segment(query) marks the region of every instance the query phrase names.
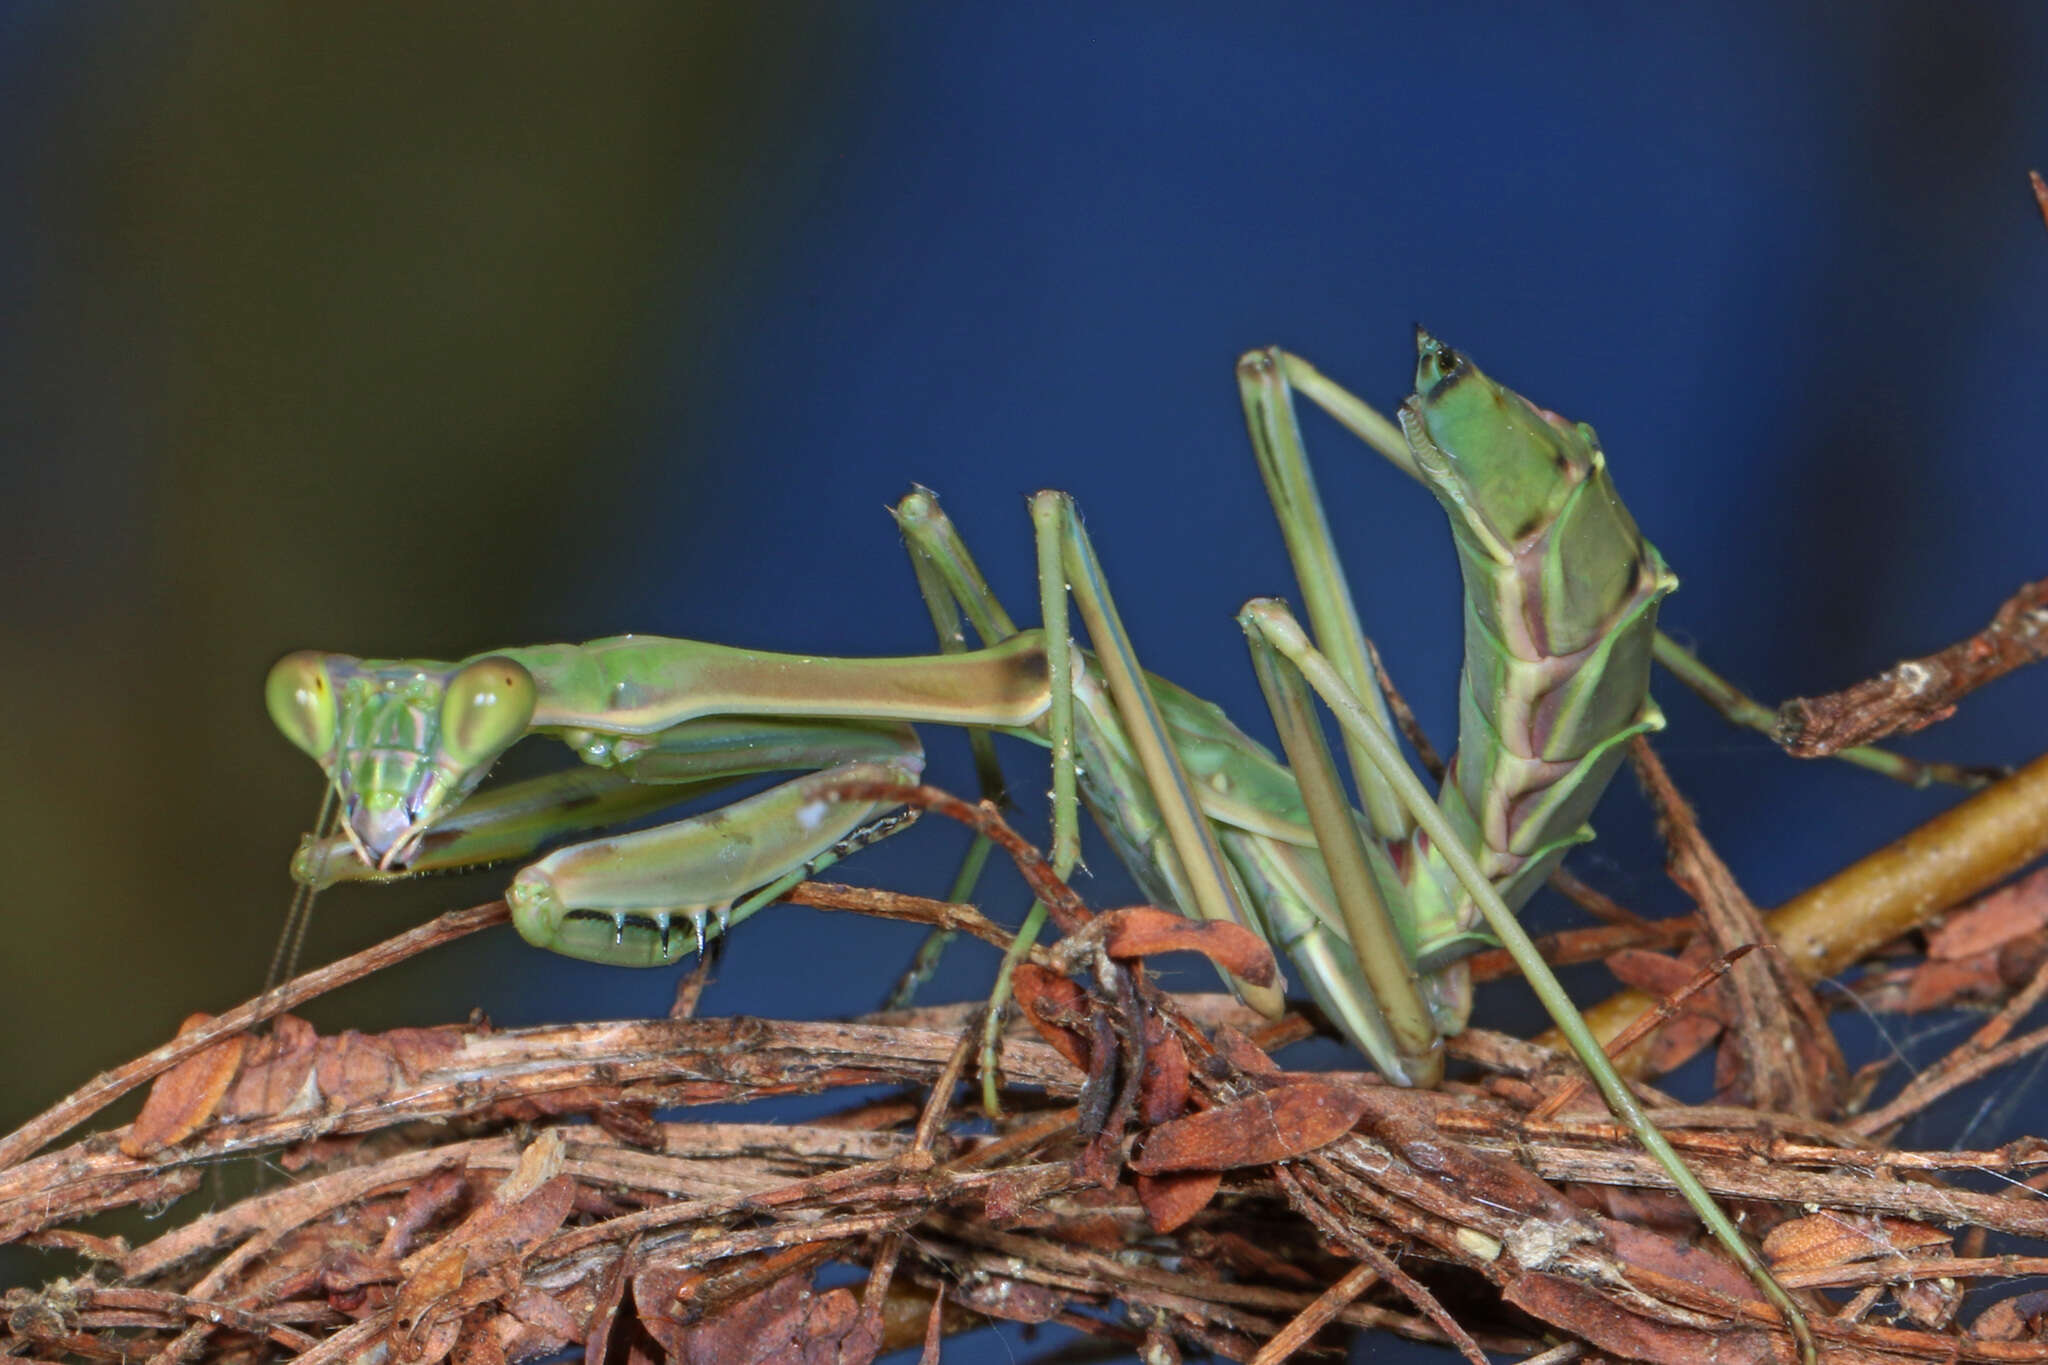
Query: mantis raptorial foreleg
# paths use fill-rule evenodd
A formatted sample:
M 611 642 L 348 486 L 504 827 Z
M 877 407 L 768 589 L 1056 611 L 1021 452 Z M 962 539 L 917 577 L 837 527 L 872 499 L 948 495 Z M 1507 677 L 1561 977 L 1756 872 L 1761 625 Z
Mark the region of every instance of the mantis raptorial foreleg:
M 1004 727 L 1030 723 L 1048 704 L 1044 662 L 1034 636 L 975 653 L 902 660 L 841 660 L 767 654 L 655 637 L 621 637 L 588 645 L 513 649 L 452 664 L 371 661 L 308 653 L 289 656 L 271 673 L 270 708 L 282 730 L 326 769 L 343 817 L 343 834 L 302 848 L 294 868 L 302 880 L 327 883 L 525 855 L 545 839 L 665 805 L 750 774 L 798 768 L 816 771 L 706 815 L 562 849 L 520 871 L 508 893 L 516 926 L 529 941 L 574 956 L 631 966 L 675 961 L 685 944 L 672 925 L 680 917 L 701 947 L 709 917 L 723 929 L 830 859 L 894 827 L 894 806 L 829 800 L 833 788 L 852 780 L 917 780 L 923 751 L 902 716 Z M 653 785 L 659 797 L 636 796 L 587 774 L 562 774 L 481 798 L 474 789 L 505 748 L 531 732 L 555 735 L 587 760 L 628 783 Z

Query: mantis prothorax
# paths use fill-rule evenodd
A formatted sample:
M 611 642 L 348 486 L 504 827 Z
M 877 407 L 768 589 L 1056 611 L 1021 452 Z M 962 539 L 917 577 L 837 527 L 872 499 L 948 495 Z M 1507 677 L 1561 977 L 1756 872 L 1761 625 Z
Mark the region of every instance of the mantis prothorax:
M 1148 894 L 1189 914 L 1250 925 L 1289 953 L 1324 1012 L 1396 1083 L 1432 1085 L 1442 1074 L 1441 1038 L 1463 1026 L 1471 1001 L 1463 957 L 1495 939 L 1509 948 L 1612 1105 L 1805 1341 L 1799 1312 L 1635 1104 L 1513 916 L 1574 842 L 1632 736 L 1662 724 L 1647 691 L 1657 604 L 1677 583 L 1618 500 L 1593 429 L 1538 408 L 1421 332 L 1414 391 L 1395 426 L 1298 359 L 1275 349 L 1248 354 L 1238 365 L 1249 428 L 1320 648 L 1281 602 L 1255 598 L 1238 616 L 1288 757 L 1285 767 L 1211 705 L 1139 668 L 1078 515 L 1064 493 L 1034 497 L 1044 627 L 1021 632 L 1001 608 L 932 495 L 916 489 L 895 510 L 947 652 L 921 658 L 852 660 L 769 654 L 654 636 L 499 650 L 451 664 L 294 653 L 272 670 L 267 693 L 274 720 L 327 774 L 343 833 L 304 845 L 294 874 L 310 885 L 525 856 L 546 839 L 599 827 L 750 773 L 798 769 L 805 775 L 705 815 L 564 847 L 519 870 L 507 894 L 520 933 L 536 945 L 595 961 L 658 966 L 733 923 L 886 827 L 891 808 L 825 799 L 857 778 L 915 779 L 923 767 L 913 721 L 1020 734 L 1054 750 L 1055 866 L 1072 866 L 1077 790 Z M 1434 493 L 1449 515 L 1467 590 L 1459 749 L 1435 799 L 1400 756 L 1302 448 L 1291 398 L 1297 391 L 1325 408 Z M 596 767 L 478 795 L 477 785 L 508 746 L 531 733 L 555 736 Z M 1362 810 L 1352 809 L 1307 698 L 1313 690 L 1339 719 Z M 1068 585 L 1093 651 L 1068 648 Z M 1281 996 L 1239 986 L 1252 1005 L 1277 1013 Z M 963 612 L 984 646 L 957 648 Z

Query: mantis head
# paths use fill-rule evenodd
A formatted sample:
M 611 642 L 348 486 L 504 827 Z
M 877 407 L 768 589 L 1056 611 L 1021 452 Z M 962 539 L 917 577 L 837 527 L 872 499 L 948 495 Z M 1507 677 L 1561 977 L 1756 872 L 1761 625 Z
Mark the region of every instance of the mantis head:
M 365 863 L 384 872 L 407 865 L 426 831 L 468 797 L 505 749 L 525 734 L 536 705 L 535 681 L 524 665 L 502 655 L 487 655 L 454 664 L 361 660 L 345 655 L 300 651 L 282 658 L 270 671 L 265 694 L 271 718 L 286 737 L 320 764 L 340 802 L 344 831 Z

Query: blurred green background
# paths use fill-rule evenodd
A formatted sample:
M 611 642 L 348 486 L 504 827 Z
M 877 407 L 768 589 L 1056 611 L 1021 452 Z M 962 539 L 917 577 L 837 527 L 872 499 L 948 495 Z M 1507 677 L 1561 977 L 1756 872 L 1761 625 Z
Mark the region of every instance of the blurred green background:
M 0 10 L 0 281 L 0 574 L 0 800 L 8 933 L 0 953 L 0 1125 L 257 989 L 288 891 L 283 865 L 319 799 L 315 773 L 262 716 L 263 671 L 289 648 L 428 656 L 636 629 L 815 652 L 914 652 L 930 632 L 882 508 L 914 479 L 937 487 L 1013 604 L 1029 600 L 1025 493 L 1049 484 L 1078 494 L 1147 661 L 1264 729 L 1230 614 L 1246 596 L 1290 588 L 1244 441 L 1229 364 L 1245 347 L 1282 341 L 1385 406 L 1404 393 L 1418 318 L 1530 396 L 1601 428 L 1624 496 L 1685 581 L 1665 622 L 1766 698 L 1830 688 L 1976 628 L 2005 591 L 2042 572 L 2048 243 L 2022 175 L 2048 159 L 2048 22 L 2032 4 L 1610 8 L 1165 5 L 1101 11 L 894 6 L 84 7 L 35 2 Z M 1771 904 L 1944 804 L 1852 773 L 1789 764 L 1666 686 L 1667 758 L 1756 900 Z M 1455 578 L 1440 517 L 1413 488 L 1316 423 L 1310 430 L 1369 625 L 1437 736 L 1454 725 Z M 324 1028 L 450 1021 L 481 1004 L 503 1023 L 662 1009 L 670 978 L 590 968 L 526 949 L 507 933 L 389 974 L 310 1010 Z M 871 1006 L 916 935 L 849 919 L 780 909 L 738 933 L 707 1009 L 823 1015 Z M 500 885 L 502 878 L 331 896 L 309 951 L 320 962 Z M 2010 681 L 1914 748 L 1972 761 L 2021 761 L 2041 747 L 2044 683 Z M 1581 872 L 1652 913 L 1677 909 L 1634 794 L 1611 798 Z M 849 878 L 938 892 L 960 841 L 922 829 L 848 865 Z M 2028 1124 L 1987 1089 L 1924 1141 Z M 1867 1035 L 1866 1047 L 1940 1047 L 1955 1033 L 1916 1024 Z M 1492 1023 L 1528 1024 L 1529 1005 L 1500 990 L 1481 1003 Z M 980 990 L 990 963 L 969 951 L 942 996 Z M 938 780 L 969 782 L 956 740 L 935 737 Z M 1129 894 L 1098 853 L 1096 896 Z

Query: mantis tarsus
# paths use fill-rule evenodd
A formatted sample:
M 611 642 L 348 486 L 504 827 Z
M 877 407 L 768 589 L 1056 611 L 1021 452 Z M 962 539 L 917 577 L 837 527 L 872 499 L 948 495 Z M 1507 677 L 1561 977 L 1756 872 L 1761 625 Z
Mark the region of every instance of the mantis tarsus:
M 1249 427 L 1319 646 L 1279 601 L 1255 598 L 1239 615 L 1289 762 L 1284 766 L 1210 705 L 1140 669 L 1080 520 L 1064 493 L 1035 496 L 1043 627 L 1024 632 L 1006 614 L 929 492 L 914 490 L 895 511 L 946 649 L 922 658 L 855 660 L 769 654 L 651 636 L 500 650 L 451 664 L 300 653 L 280 661 L 268 681 L 270 712 L 288 737 L 322 764 L 339 807 L 341 834 L 307 841 L 294 872 L 308 886 L 526 856 L 547 839 L 601 827 L 752 773 L 800 769 L 804 775 L 708 814 L 561 848 L 518 871 L 508 894 L 521 935 L 539 946 L 605 963 L 665 964 L 779 895 L 802 876 L 885 830 L 891 809 L 825 799 L 854 778 L 915 779 L 924 761 L 910 722 L 938 722 L 1021 735 L 1053 749 L 1056 867 L 1073 865 L 1077 792 L 1150 895 L 1187 913 L 1249 924 L 1287 950 L 1322 1008 L 1392 1081 L 1428 1085 L 1442 1075 L 1441 1037 L 1462 1027 L 1471 1004 L 1463 956 L 1496 938 L 1511 950 L 1611 1104 L 1810 1347 L 1800 1314 L 1632 1100 L 1512 916 L 1585 828 L 1628 737 L 1662 724 L 1647 691 L 1658 601 L 1677 583 L 1620 504 L 1592 429 L 1536 407 L 1420 332 L 1415 388 L 1396 427 L 1303 362 L 1276 349 L 1251 353 L 1238 364 Z M 1400 755 L 1294 422 L 1293 393 L 1319 404 L 1434 493 L 1449 514 L 1467 587 L 1460 744 L 1441 793 L 1432 799 Z M 507 747 L 531 733 L 557 737 L 597 768 L 479 793 L 478 784 Z M 1352 809 L 1307 697 L 1313 690 L 1338 717 L 1362 809 Z M 1092 654 L 1068 646 L 1068 591 L 1086 624 Z M 1277 1013 L 1280 995 L 1242 988 L 1251 1004 Z M 964 648 L 962 613 L 984 644 Z

